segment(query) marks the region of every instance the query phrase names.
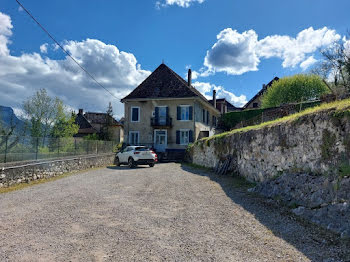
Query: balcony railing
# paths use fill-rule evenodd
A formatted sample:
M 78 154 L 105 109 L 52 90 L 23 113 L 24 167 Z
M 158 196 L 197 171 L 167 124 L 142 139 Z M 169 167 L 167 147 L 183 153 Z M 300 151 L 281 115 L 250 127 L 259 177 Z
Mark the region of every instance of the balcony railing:
M 157 118 L 153 117 L 151 119 L 151 126 L 154 127 L 172 127 L 172 118 L 168 117 L 161 117 Z

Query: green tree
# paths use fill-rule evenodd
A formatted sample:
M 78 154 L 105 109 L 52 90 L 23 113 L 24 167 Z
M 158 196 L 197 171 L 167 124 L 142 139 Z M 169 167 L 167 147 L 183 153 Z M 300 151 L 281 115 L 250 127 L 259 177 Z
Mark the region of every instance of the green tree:
M 300 74 L 296 75 L 282 78 L 279 80 L 274 82 L 272 85 L 263 96 L 262 101 L 262 108 L 277 107 L 283 104 L 294 103 L 313 100 L 318 98 L 322 95 L 329 92 L 329 89 L 319 76 L 315 75 L 309 75 Z
M 56 120 L 59 113 L 59 108 L 62 103 L 62 101 L 56 97 L 57 98 L 51 98 L 47 93 L 46 89 L 41 89 L 36 92 L 33 96 L 26 99 L 23 103 L 22 107 L 27 119 L 29 119 L 31 126 L 30 132 L 33 137 L 46 137 L 50 132 L 50 130 Z
M 83 137 L 84 140 L 90 140 L 88 141 L 95 140 L 100 140 L 100 138 L 95 132 L 94 134 L 90 134 L 86 136 Z
M 103 140 L 107 140 L 109 141 L 113 139 L 113 136 L 111 127 L 113 124 L 114 119 L 113 118 L 113 110 L 111 102 L 109 102 L 109 105 L 108 105 L 105 117 L 106 117 L 105 122 L 102 128 L 102 132 L 101 136 Z
M 70 113 L 67 113 L 62 103 L 60 103 L 58 107 L 57 119 L 56 120 L 51 130 L 51 137 L 59 138 L 64 137 L 72 137 L 76 134 L 78 133 L 79 127 L 75 122 L 76 116 L 74 113 L 68 114 Z

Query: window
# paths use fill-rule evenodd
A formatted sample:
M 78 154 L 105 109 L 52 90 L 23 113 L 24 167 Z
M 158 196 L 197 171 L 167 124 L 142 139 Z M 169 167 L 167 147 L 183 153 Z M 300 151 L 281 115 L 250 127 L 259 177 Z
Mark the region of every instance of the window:
M 176 131 L 176 144 L 185 145 L 189 145 L 187 144 L 192 143 L 194 142 L 193 131 L 188 129 L 181 129 Z
M 258 103 L 253 103 L 253 108 L 258 108 Z
M 207 111 L 207 115 L 206 122 L 207 120 L 206 124 L 209 125 L 210 119 L 209 111 Z
M 159 106 L 155 108 L 155 121 L 157 125 L 165 125 L 167 124 L 167 120 L 169 112 L 169 110 L 167 106 Z
M 189 144 L 189 130 L 180 130 L 180 143 L 181 145 L 185 145 Z
M 189 112 L 190 114 L 189 110 L 190 112 L 189 108 L 191 107 L 187 106 L 183 106 L 179 107 L 181 108 L 181 116 L 180 120 L 189 120 Z
M 205 118 L 206 118 L 205 115 L 206 117 L 205 109 L 202 109 L 202 122 L 205 123 L 206 123 Z
M 131 107 L 131 122 L 139 122 L 140 120 L 140 107 Z
M 139 131 L 130 131 L 129 134 L 129 142 L 131 145 L 135 145 L 139 144 Z
M 193 107 L 188 105 L 180 105 L 182 106 L 177 106 L 177 120 L 184 121 L 188 121 L 194 119 L 192 118 L 193 112 Z

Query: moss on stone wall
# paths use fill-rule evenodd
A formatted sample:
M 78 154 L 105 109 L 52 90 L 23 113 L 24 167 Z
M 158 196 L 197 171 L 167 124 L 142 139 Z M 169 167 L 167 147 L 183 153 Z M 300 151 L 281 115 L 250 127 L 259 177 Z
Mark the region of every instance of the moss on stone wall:
M 328 161 L 331 159 L 335 149 L 336 137 L 337 136 L 328 130 L 326 128 L 323 132 L 322 137 L 321 152 L 322 158 L 324 161 Z

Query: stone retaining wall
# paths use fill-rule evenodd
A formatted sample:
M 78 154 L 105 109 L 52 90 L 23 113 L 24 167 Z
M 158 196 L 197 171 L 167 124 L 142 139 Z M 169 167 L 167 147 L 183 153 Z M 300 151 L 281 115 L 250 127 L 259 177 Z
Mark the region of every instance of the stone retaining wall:
M 228 156 L 232 158 L 230 169 L 231 170 L 251 181 L 260 182 L 267 180 L 286 172 L 310 172 L 318 174 L 332 174 L 338 172 L 335 168 L 343 162 L 349 164 L 350 154 L 350 119 L 349 115 L 337 115 L 331 110 L 326 112 L 325 111 L 315 114 L 305 115 L 292 122 L 288 122 L 277 125 L 249 131 L 234 133 L 228 135 L 207 140 L 198 141 L 192 148 L 192 157 L 193 163 L 210 168 L 214 168 L 217 164 Z
M 32 163 L 16 163 L 16 166 L 9 166 L 0 168 L 0 187 L 7 187 L 15 184 L 22 183 L 27 183 L 31 181 L 44 178 L 48 178 L 60 175 L 71 172 L 110 165 L 114 163 L 115 153 L 110 153 L 106 154 L 92 155 L 76 157 L 52 160 L 48 161 L 44 161 Z

